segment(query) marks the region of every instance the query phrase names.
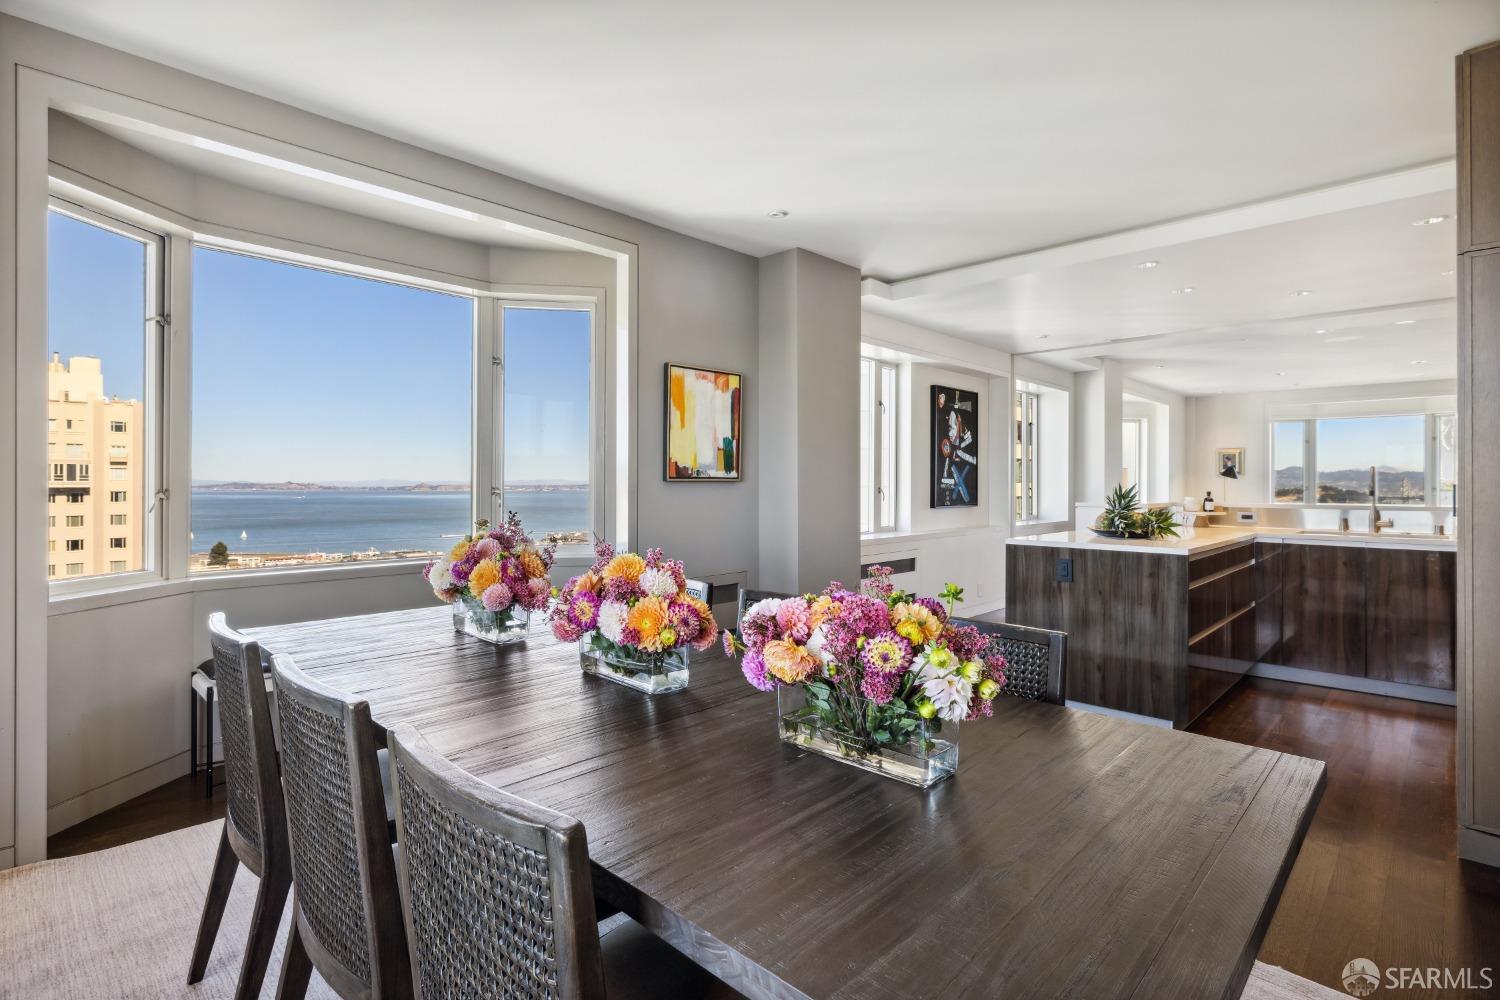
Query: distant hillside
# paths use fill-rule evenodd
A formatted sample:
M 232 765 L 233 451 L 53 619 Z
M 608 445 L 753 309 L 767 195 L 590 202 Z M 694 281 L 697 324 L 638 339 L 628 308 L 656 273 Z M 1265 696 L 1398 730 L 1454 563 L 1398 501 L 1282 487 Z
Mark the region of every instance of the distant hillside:
M 194 481 L 192 489 L 201 492 L 282 492 L 297 493 L 346 491 L 412 493 L 467 493 L 471 489 L 467 483 L 445 483 L 409 482 L 384 480 L 380 481 L 302 482 L 295 481 L 273 482 L 231 481 Z M 588 491 L 588 484 L 533 481 L 507 484 L 507 492 L 567 492 Z

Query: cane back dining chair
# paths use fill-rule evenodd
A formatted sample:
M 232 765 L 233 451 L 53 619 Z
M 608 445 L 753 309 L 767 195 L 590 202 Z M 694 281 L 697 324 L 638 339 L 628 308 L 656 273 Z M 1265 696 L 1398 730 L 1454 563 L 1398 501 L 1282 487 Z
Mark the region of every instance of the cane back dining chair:
M 965 620 L 963 624 L 973 625 L 989 638 L 989 648 L 1002 654 L 1006 661 L 1006 681 L 1001 691 L 1005 695 L 1063 705 L 1066 691 L 1066 633 L 1006 623 Z
M 227 786 L 226 815 L 194 946 L 187 980 L 190 985 L 203 980 L 238 866 L 242 864 L 260 879 L 235 995 L 238 1000 L 259 997 L 291 881 L 291 866 L 270 706 L 266 696 L 260 646 L 228 627 L 224 613 L 213 613 L 208 620 L 218 698 Z
M 631 1000 L 635 998 L 732 998 L 740 995 L 623 914 L 597 924 L 586 832 L 579 821 L 487 785 L 438 754 L 409 726 L 391 730 L 390 744 L 397 809 L 401 895 L 416 996 L 421 1000 L 485 997 Z
M 281 761 L 293 880 L 293 919 L 285 949 L 278 999 L 299 1000 L 305 995 L 313 967 L 334 991 L 345 999 L 402 1000 L 411 996 L 411 980 L 377 751 L 377 738 L 367 702 L 354 699 L 310 677 L 285 655 L 272 655 L 272 665 L 282 746 Z

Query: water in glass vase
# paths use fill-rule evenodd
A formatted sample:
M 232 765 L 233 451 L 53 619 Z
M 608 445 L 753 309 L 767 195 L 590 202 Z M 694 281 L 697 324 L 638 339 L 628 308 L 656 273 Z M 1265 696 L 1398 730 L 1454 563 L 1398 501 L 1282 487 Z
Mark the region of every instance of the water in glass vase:
M 688 649 L 684 646 L 658 653 L 651 653 L 635 648 L 612 643 L 596 632 L 584 634 L 579 643 L 581 662 L 584 672 L 654 695 L 682 690 L 688 686 Z
M 460 598 L 452 602 L 454 631 L 497 645 L 525 642 L 529 625 L 529 613 L 518 605 L 514 605 L 502 611 L 492 612 L 480 606 L 473 608 Z
M 778 731 L 783 742 L 856 767 L 924 788 L 951 777 L 956 770 L 959 750 L 959 723 L 924 718 L 909 710 L 877 705 L 872 713 L 867 699 L 860 697 L 844 699 L 848 703 L 816 705 L 807 698 L 804 686 L 778 687 Z

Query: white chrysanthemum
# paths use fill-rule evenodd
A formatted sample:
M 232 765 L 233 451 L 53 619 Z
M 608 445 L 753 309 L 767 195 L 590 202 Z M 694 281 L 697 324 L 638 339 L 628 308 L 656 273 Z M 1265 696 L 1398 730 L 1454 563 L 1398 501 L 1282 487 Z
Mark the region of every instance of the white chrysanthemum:
M 765 598 L 746 608 L 744 613 L 744 617 L 755 615 L 763 615 L 774 618 L 785 599 L 779 598 Z
M 675 597 L 679 589 L 675 578 L 670 572 L 659 567 L 650 567 L 642 572 L 639 581 L 639 586 L 649 596 L 665 598 Z
M 598 623 L 598 631 L 611 642 L 619 643 L 629 608 L 624 602 L 616 601 L 604 601 L 600 608 Z
M 456 584 L 451 571 L 451 565 L 447 560 L 439 559 L 433 563 L 428 576 L 429 582 L 434 592 L 441 593 L 453 588 Z
M 834 658 L 826 648 L 827 640 L 826 624 L 818 626 L 811 634 L 806 644 L 806 649 L 816 657 L 826 666 L 834 662 Z
M 950 672 L 942 676 L 926 681 L 923 686 L 923 691 L 936 707 L 940 718 L 950 721 L 961 721 L 967 716 L 969 703 L 972 695 L 972 685 L 956 672 Z

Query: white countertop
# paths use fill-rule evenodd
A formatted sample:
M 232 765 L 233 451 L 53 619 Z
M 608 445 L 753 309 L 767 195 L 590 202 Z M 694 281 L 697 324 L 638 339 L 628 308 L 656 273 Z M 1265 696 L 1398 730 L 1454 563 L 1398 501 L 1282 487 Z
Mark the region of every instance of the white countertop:
M 1008 541 L 1012 544 L 1078 549 L 1118 549 L 1128 551 L 1198 556 L 1239 543 L 1256 540 L 1273 540 L 1299 544 L 1330 545 L 1388 548 L 1412 548 L 1435 551 L 1457 551 L 1453 537 L 1383 533 L 1376 536 L 1334 533 L 1305 533 L 1297 529 L 1262 526 L 1248 527 L 1183 527 L 1178 528 L 1179 538 L 1127 539 L 1099 536 L 1090 531 L 1064 531 L 1012 537 Z

